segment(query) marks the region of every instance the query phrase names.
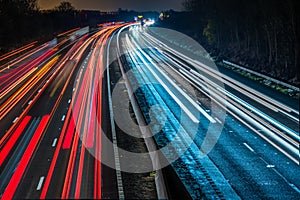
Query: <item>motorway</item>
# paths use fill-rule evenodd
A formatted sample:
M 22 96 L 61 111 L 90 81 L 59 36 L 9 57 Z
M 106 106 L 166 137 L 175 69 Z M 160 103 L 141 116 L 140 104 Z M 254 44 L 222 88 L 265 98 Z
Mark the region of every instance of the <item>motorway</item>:
M 1 86 L 1 182 L 1 193 L 3 199 L 18 198 L 100 198 L 102 193 L 101 178 L 101 134 L 99 134 L 102 115 L 101 109 L 102 93 L 102 83 L 101 78 L 104 70 L 103 55 L 104 48 L 109 36 L 120 27 L 116 26 L 104 28 L 99 31 L 78 36 L 74 34 L 63 36 L 57 44 L 45 44 L 28 54 L 20 56 L 15 63 L 3 67 L 1 78 L 6 81 Z M 110 186 L 111 198 L 117 198 L 116 186 Z
M 0 199 L 23 198 L 91 198 L 120 199 L 137 197 L 148 198 L 167 197 L 161 182 L 157 182 L 161 167 L 171 166 L 179 180 L 191 198 L 242 199 L 295 199 L 300 198 L 299 137 L 299 105 L 290 105 L 264 91 L 251 87 L 237 78 L 221 72 L 210 59 L 199 58 L 192 53 L 188 53 L 172 43 L 175 37 L 163 37 L 167 32 L 154 28 L 143 27 L 135 23 L 115 23 L 104 25 L 93 31 L 77 28 L 58 35 L 57 39 L 38 46 L 34 42 L 0 57 L 0 169 Z M 150 137 L 160 151 L 159 165 L 155 165 L 152 155 L 144 154 L 144 159 L 127 161 L 126 152 L 116 147 L 121 147 L 137 153 L 151 151 L 138 143 L 130 144 L 135 136 L 140 139 Z M 142 190 L 141 185 L 153 185 L 148 174 L 156 170 L 156 191 Z M 127 172 L 138 172 L 146 174 L 141 184 L 129 183 L 138 180 L 131 177 L 140 177 Z M 135 125 L 142 122 L 148 125 L 140 127 Z M 142 135 L 147 128 L 148 136 Z M 122 110 L 124 105 L 131 108 Z

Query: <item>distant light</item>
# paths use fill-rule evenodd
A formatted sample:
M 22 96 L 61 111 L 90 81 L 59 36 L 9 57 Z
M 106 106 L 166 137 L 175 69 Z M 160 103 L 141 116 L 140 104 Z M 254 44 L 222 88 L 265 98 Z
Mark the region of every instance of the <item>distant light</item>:
M 138 17 L 134 17 L 134 20 L 137 21 L 138 19 Z
M 159 19 L 162 20 L 164 19 L 164 13 L 162 11 L 159 16 Z
M 148 20 L 144 20 L 142 21 L 146 24 L 145 25 L 149 26 L 154 24 L 155 22 L 155 20 L 151 19 L 146 19 Z

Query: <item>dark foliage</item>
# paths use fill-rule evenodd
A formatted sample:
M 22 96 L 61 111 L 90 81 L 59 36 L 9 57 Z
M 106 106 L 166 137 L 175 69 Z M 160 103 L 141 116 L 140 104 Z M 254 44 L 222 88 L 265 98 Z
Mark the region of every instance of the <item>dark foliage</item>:
M 76 11 L 74 11 L 74 8 L 69 5 L 69 7 L 63 3 L 59 6 L 53 10 L 49 11 L 42 11 L 38 10 L 37 0 L 0 0 L 0 27 L 1 25 L 0 34 L 0 55 L 8 51 L 17 47 L 35 40 L 38 40 L 42 42 L 51 38 L 53 38 L 53 34 L 78 25 L 82 22 L 76 20 L 78 16 Z
M 133 21 L 134 16 L 141 14 L 134 11 L 129 11 L 120 9 L 115 12 L 108 13 L 97 11 L 76 10 L 70 3 L 65 1 L 61 3 L 53 9 L 44 11 L 39 10 L 37 4 L 37 0 L 0 0 L 0 55 L 6 52 L 33 41 L 37 40 L 41 43 L 53 39 L 58 34 L 73 28 L 86 26 L 97 27 L 97 24 L 105 22 L 118 21 Z M 142 14 L 151 17 L 159 15 L 155 12 L 147 12 Z
M 234 61 L 243 65 L 247 65 L 252 68 L 263 73 L 288 81 L 292 83 L 299 84 L 299 52 L 300 0 L 294 0 L 217 0 L 185 0 L 184 7 L 191 13 L 185 13 L 185 17 L 177 17 L 184 14 L 173 12 L 169 20 L 164 20 L 164 25 L 177 24 L 176 28 L 192 36 L 208 49 L 213 55 L 220 59 L 227 59 Z

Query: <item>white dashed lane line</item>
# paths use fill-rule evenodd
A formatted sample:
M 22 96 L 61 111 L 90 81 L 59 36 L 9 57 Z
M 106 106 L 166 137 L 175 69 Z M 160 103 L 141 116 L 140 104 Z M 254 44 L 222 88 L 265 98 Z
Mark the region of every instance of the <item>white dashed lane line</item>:
M 41 177 L 40 178 L 40 179 L 36 189 L 37 190 L 39 191 L 41 188 L 45 177 L 43 176 Z
M 55 147 L 57 142 L 57 138 L 56 138 L 53 140 L 52 147 Z
M 18 119 L 19 117 L 16 117 L 13 122 L 14 124 Z
M 255 152 L 247 143 L 242 143 L 245 145 L 243 146 L 247 146 L 245 147 L 248 148 L 251 152 Z

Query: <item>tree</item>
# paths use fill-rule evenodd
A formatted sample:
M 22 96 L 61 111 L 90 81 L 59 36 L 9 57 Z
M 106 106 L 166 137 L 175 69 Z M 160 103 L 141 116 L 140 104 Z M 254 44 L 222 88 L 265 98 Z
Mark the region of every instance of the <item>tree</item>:
M 29 15 L 37 11 L 38 10 L 37 1 L 38 0 L 0 0 L 0 16 L 11 16 L 9 17 L 18 16 L 16 17 L 21 16 Z
M 210 20 L 209 20 L 207 25 L 203 31 L 203 35 L 206 36 L 207 39 L 209 44 L 211 45 L 216 43 L 217 38 L 216 37 L 216 26 L 214 21 Z
M 64 2 L 61 2 L 59 6 L 55 7 L 55 11 L 56 10 L 60 12 L 71 12 L 75 10 L 75 9 L 71 3 L 66 1 L 62 1 Z
M 202 27 L 202 30 L 195 30 L 199 33 L 203 33 L 204 44 L 207 43 L 211 45 L 209 48 L 215 49 L 221 55 L 217 55 L 236 62 L 247 64 L 255 69 L 281 79 L 292 80 L 299 83 L 299 77 L 296 76 L 299 72 L 299 60 L 300 43 L 299 38 L 300 4 L 299 0 L 228 0 L 224 1 L 216 0 L 185 0 L 183 6 L 195 16 L 191 19 L 202 19 L 197 27 Z

